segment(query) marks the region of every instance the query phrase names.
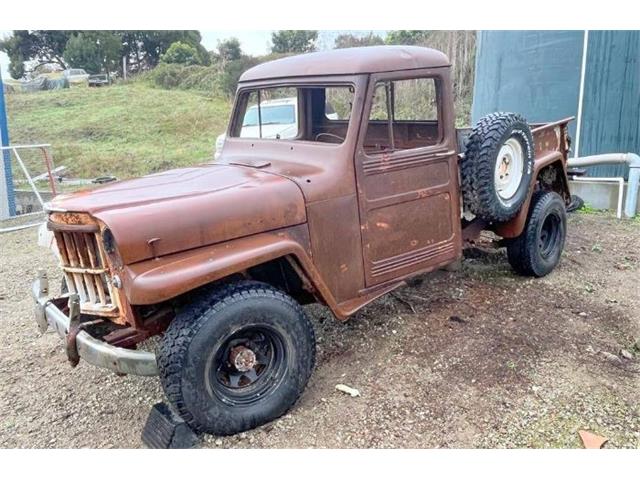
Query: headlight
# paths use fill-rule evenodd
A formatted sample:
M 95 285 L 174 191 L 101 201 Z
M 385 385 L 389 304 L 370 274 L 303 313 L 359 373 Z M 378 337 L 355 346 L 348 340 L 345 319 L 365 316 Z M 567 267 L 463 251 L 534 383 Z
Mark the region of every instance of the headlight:
M 102 233 L 102 237 L 104 248 L 107 253 L 113 255 L 116 251 L 116 247 L 115 240 L 112 233 L 110 229 L 106 228 Z

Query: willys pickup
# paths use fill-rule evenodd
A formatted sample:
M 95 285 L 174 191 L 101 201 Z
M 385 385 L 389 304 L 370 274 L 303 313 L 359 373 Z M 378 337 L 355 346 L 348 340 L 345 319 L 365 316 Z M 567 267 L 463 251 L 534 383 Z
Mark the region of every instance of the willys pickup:
M 488 229 L 503 240 L 511 267 L 522 276 L 546 276 L 559 262 L 566 235 L 566 206 L 570 200 L 566 171 L 569 142 L 567 120 L 530 125 L 517 113 L 493 113 L 481 119 L 473 129 L 455 129 L 450 60 L 441 52 L 421 47 L 381 46 L 320 52 L 280 59 L 250 68 L 240 79 L 229 125 L 218 160 L 198 166 L 167 171 L 54 198 L 47 206 L 49 231 L 65 277 L 61 294 L 53 296 L 43 271 L 33 286 L 37 321 L 43 331 L 51 326 L 65 339 L 67 355 L 73 366 L 80 360 L 124 374 L 159 375 L 167 399 L 193 430 L 227 435 L 255 427 L 284 414 L 301 395 L 315 364 L 314 330 L 301 305 L 316 301 L 325 305 L 342 321 L 373 300 L 405 284 L 406 280 L 460 260 L 463 244 Z M 144 351 L 139 344 L 152 336 L 160 336 L 157 352 Z

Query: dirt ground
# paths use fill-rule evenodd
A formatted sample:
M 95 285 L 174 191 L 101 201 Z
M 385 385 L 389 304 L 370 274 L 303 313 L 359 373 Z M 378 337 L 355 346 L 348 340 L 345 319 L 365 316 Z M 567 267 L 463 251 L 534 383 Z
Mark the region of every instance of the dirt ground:
M 482 247 L 467 251 L 460 271 L 435 273 L 372 304 L 347 323 L 335 322 L 327 310 L 317 306 L 308 309 L 316 327 L 318 348 L 317 367 L 302 398 L 285 417 L 252 431 L 226 438 L 205 437 L 203 446 L 217 448 L 256 447 L 426 447 L 579 447 L 578 429 L 586 429 L 609 438 L 605 448 L 640 448 L 640 305 L 640 222 L 621 222 L 607 214 L 571 214 L 568 241 L 560 267 L 546 278 L 533 280 L 511 274 L 504 251 Z M 74 370 L 67 363 L 60 339 L 53 333 L 38 335 L 33 318 L 29 286 L 40 266 L 57 275 L 57 268 L 50 254 L 35 244 L 35 229 L 0 235 L 0 447 L 141 447 L 140 433 L 152 404 L 164 399 L 157 378 L 120 377 L 82 363 Z M 334 389 L 339 382 L 357 388 L 362 396 L 353 398 Z M 634 355 L 628 359 L 619 354 L 622 348 Z

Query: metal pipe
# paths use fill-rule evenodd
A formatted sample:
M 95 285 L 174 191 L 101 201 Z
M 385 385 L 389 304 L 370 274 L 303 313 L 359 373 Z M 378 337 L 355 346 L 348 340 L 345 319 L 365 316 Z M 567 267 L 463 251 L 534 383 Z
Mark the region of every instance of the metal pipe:
M 43 207 L 44 202 L 40 194 L 25 165 L 17 151 L 17 149 L 13 149 L 14 154 L 28 181 L 40 203 Z
M 21 225 L 10 227 L 4 228 L 0 228 L 0 234 L 5 233 L 7 233 L 21 230 L 33 227 L 42 225 L 42 222 L 39 222 L 35 223 L 23 225 Z
M 0 150 L 6 150 L 21 149 L 36 148 L 51 147 L 51 144 L 34 144 L 30 145 L 16 145 L 4 146 L 0 147 Z
M 640 156 L 633 153 L 613 153 L 609 154 L 605 154 L 574 158 L 569 159 L 567 163 L 568 167 L 585 167 L 606 164 L 615 164 L 626 163 L 629 167 L 628 185 L 624 211 L 626 217 L 633 218 L 636 213 L 636 207 L 638 200 L 638 192 L 640 184 Z

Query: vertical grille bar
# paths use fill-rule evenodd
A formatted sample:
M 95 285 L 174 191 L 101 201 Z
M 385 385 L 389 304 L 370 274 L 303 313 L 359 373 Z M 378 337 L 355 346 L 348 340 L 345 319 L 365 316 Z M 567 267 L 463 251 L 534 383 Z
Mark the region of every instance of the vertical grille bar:
M 64 239 L 64 235 L 60 232 L 55 232 L 56 243 L 63 265 L 67 266 L 71 265 L 68 257 L 66 243 Z M 64 276 L 69 293 L 77 293 L 75 282 L 70 274 L 65 271 Z
M 77 254 L 77 250 L 72 233 L 63 232 L 64 241 L 68 258 L 70 263 L 70 266 L 76 268 L 81 267 Z M 84 283 L 83 275 L 81 274 L 73 272 L 72 274 L 76 290 L 80 298 L 81 303 L 86 303 L 88 298 Z
M 100 265 L 99 260 L 99 253 L 97 250 L 97 245 L 95 241 L 95 236 L 88 234 L 83 234 L 85 246 L 87 247 L 87 251 L 89 262 L 91 268 L 99 268 Z M 101 275 L 92 275 L 93 278 L 91 279 L 94 283 L 97 294 L 98 295 L 100 304 L 106 304 L 107 302 Z
M 90 261 L 84 233 L 79 233 L 73 236 L 76 247 L 78 259 L 82 268 L 91 268 Z M 89 273 L 83 273 L 82 275 L 90 303 L 95 304 L 97 303 L 97 298 L 95 290 L 94 275 Z

